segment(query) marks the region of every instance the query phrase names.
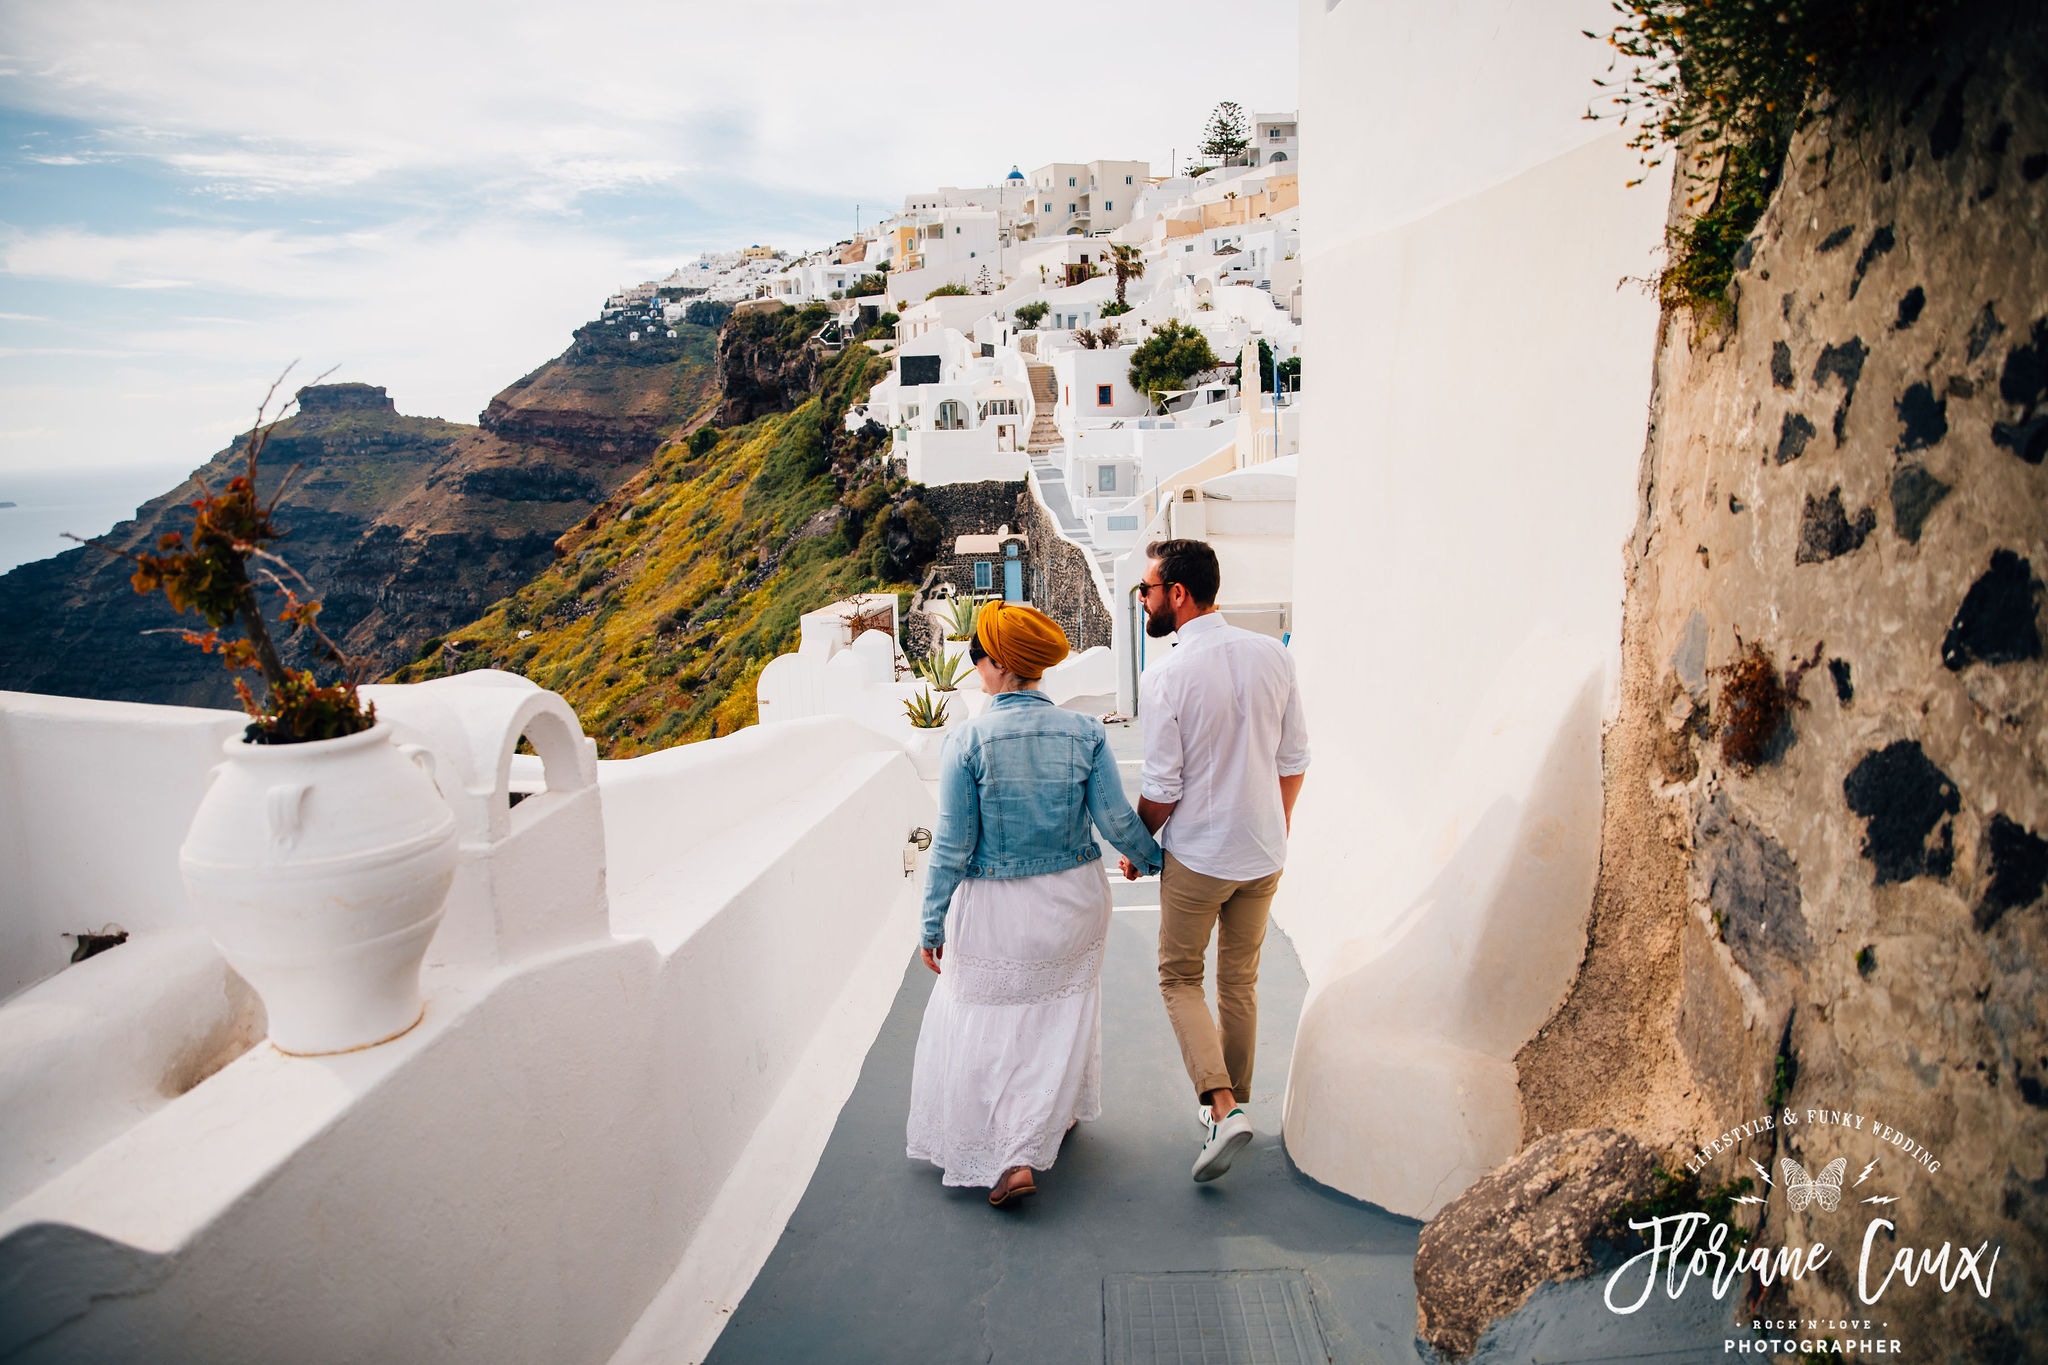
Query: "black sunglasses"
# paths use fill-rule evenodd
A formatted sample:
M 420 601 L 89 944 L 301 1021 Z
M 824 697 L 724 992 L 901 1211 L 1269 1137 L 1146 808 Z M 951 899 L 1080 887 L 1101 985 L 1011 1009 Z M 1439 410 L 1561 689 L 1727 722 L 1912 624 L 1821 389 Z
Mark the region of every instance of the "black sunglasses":
M 1147 597 L 1152 589 L 1166 589 L 1172 585 L 1166 582 L 1153 583 L 1142 580 L 1132 586 L 1131 591 L 1142 598 Z

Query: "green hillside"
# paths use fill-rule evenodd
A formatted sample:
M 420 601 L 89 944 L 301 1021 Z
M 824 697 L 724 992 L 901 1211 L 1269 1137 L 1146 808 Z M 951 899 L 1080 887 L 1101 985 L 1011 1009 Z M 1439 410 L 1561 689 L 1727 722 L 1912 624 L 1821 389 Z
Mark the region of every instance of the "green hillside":
M 565 557 L 470 626 L 428 644 L 393 680 L 414 681 L 481 666 L 515 670 L 567 698 L 606 757 L 622 757 L 728 732 L 755 721 L 754 683 L 767 660 L 795 647 L 799 614 L 858 591 L 907 591 L 937 548 L 940 525 L 917 501 L 915 486 L 887 477 L 880 431 L 846 433 L 842 416 L 887 370 L 887 363 L 860 345 L 831 357 L 805 347 L 823 309 L 742 318 L 720 345 L 744 339 L 755 364 L 788 370 L 800 351 L 821 360 L 815 384 L 795 406 L 720 432 L 707 428 L 663 446 L 644 470 L 564 540 Z

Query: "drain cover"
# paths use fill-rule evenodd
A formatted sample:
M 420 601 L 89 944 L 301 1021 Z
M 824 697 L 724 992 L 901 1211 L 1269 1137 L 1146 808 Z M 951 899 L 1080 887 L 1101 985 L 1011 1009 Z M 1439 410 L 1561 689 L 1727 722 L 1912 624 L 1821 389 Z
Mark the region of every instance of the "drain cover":
M 1306 1276 L 1293 1269 L 1211 1272 L 1119 1273 L 1104 1279 L 1105 1357 L 1108 1365 L 1323 1365 L 1329 1358 L 1314 1317 Z

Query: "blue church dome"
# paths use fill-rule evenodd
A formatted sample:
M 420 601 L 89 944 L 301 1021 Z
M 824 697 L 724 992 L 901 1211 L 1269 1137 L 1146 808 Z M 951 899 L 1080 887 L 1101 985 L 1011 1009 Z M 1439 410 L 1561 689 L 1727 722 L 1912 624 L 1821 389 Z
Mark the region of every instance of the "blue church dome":
M 1014 164 L 1012 168 L 1005 180 L 1016 180 L 1020 181 L 1026 179 Z

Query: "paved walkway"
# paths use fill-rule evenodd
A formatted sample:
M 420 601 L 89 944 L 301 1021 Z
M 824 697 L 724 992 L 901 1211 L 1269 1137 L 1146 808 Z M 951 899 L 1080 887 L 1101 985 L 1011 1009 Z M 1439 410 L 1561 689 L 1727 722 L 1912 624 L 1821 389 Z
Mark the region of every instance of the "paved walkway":
M 1106 1360 L 1105 1283 L 1135 1272 L 1301 1271 L 1329 1360 L 1347 1365 L 1417 1365 L 1432 1357 L 1416 1343 L 1412 1268 L 1420 1225 L 1322 1187 L 1293 1169 L 1278 1135 L 1286 1072 L 1307 984 L 1290 940 L 1275 925 L 1263 955 L 1254 1142 L 1220 1181 L 1199 1186 L 1189 1178 L 1201 1131 L 1156 985 L 1157 885 L 1113 879 L 1115 911 L 1104 963 L 1104 1117 L 1072 1134 L 1035 1196 L 1013 1210 L 990 1210 L 983 1190 L 943 1188 L 937 1169 L 903 1155 L 914 1044 L 934 978 L 914 955 L 800 1206 L 707 1360 L 714 1365 L 881 1365 L 1075 1365 Z M 1723 1358 L 1721 1314 L 1709 1298 L 1682 1317 L 1660 1306 L 1620 1319 L 1601 1306 L 1598 1280 L 1548 1287 L 1488 1335 L 1469 1365 L 1541 1362 L 1703 1361 Z M 1128 792 L 1136 796 L 1139 727 L 1109 726 Z M 1200 1341 L 1171 1359 L 1237 1361 Z M 1100 714 L 1106 699 L 1077 699 L 1074 709 Z
M 1104 1117 L 1077 1129 L 1033 1197 L 1016 1210 L 991 1210 L 983 1191 L 944 1188 L 937 1169 L 903 1154 L 912 1054 L 933 976 L 914 958 L 809 1188 L 784 1235 L 708 1359 L 721 1365 L 796 1362 L 1038 1365 L 1103 1360 L 1103 1279 L 1118 1272 L 1293 1268 L 1307 1272 L 1324 1338 L 1336 1362 L 1415 1362 L 1412 1263 L 1419 1226 L 1320 1187 L 1292 1169 L 1278 1139 L 1278 1103 L 1305 984 L 1290 943 L 1275 930 L 1264 958 L 1258 1095 L 1250 1108 L 1260 1134 L 1224 1179 L 1203 1186 L 1189 1179 L 1201 1132 L 1156 987 L 1156 909 L 1128 908 L 1114 913 L 1104 969 Z

